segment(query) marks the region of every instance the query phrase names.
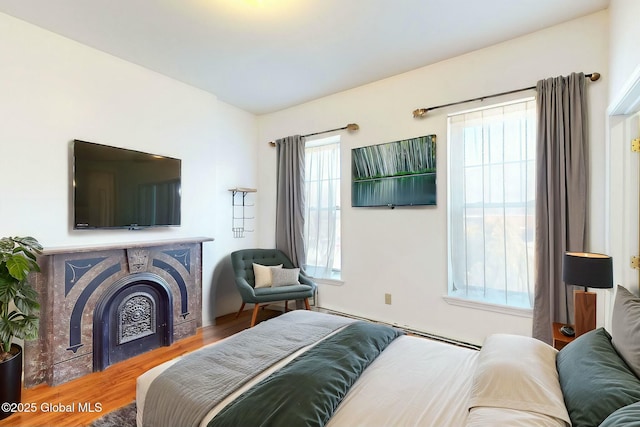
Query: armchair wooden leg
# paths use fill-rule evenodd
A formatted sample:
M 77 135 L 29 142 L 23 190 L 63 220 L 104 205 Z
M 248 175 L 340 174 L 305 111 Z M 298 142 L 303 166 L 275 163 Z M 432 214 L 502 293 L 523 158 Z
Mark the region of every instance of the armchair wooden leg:
M 240 308 L 235 317 L 236 318 L 238 318 L 240 314 L 241 314 L 244 309 L 245 305 L 245 303 L 243 302 Z
M 285 301 L 285 305 L 284 310 L 285 313 L 288 312 L 288 301 Z
M 305 306 L 306 310 L 310 310 L 310 306 L 308 298 L 305 298 L 304 301 Z
M 259 308 L 260 306 L 259 304 L 255 304 L 253 311 L 252 316 L 250 327 L 252 327 L 255 325 Z

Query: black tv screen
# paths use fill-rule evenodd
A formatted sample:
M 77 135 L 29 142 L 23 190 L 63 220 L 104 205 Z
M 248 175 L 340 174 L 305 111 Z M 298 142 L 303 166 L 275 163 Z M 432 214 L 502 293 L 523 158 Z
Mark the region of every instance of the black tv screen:
M 74 229 L 124 228 L 133 229 L 158 226 L 179 226 L 181 221 L 181 160 L 173 158 L 83 141 L 75 140 L 73 144 L 73 201 Z
M 352 207 L 403 206 L 413 206 L 436 205 L 436 135 L 428 135 L 420 137 L 352 149 Z

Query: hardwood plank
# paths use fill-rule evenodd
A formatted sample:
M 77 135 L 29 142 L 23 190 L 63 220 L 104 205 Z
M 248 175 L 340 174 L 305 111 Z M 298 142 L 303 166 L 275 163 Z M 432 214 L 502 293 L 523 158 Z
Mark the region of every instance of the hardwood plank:
M 32 412 L 15 413 L 0 422 L 0 427 L 10 426 L 33 427 L 50 426 L 54 427 L 77 426 L 85 426 L 104 415 L 135 400 L 136 382 L 137 377 L 148 370 L 162 363 L 238 332 L 249 327 L 251 310 L 247 310 L 237 317 L 235 313 L 219 317 L 214 325 L 199 329 L 196 335 L 176 342 L 170 347 L 162 347 L 111 366 L 101 372 L 96 372 L 78 379 L 53 387 L 42 385 L 29 389 L 23 389 L 22 402 L 26 407 L 36 409 Z M 258 321 L 277 316 L 282 312 L 270 310 L 259 310 Z

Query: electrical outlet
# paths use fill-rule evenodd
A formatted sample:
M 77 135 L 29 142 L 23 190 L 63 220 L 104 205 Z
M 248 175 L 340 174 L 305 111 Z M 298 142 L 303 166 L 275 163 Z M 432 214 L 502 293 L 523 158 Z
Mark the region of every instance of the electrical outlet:
M 390 305 L 392 304 L 391 299 L 391 294 L 389 293 L 385 293 L 385 304 Z

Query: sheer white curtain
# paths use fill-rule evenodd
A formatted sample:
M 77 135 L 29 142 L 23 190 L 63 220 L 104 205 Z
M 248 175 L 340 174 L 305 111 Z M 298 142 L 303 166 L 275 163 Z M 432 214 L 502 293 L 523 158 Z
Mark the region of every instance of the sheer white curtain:
M 533 276 L 535 193 L 536 109 L 535 100 L 530 99 L 449 116 L 449 295 L 496 304 L 527 308 L 532 308 L 533 292 Z
M 307 142 L 305 150 L 305 227 L 304 231 L 306 254 L 306 263 L 304 268 L 307 274 L 319 278 L 331 278 L 336 279 L 340 277 L 340 147 L 339 138 L 334 137 L 325 139 Z

